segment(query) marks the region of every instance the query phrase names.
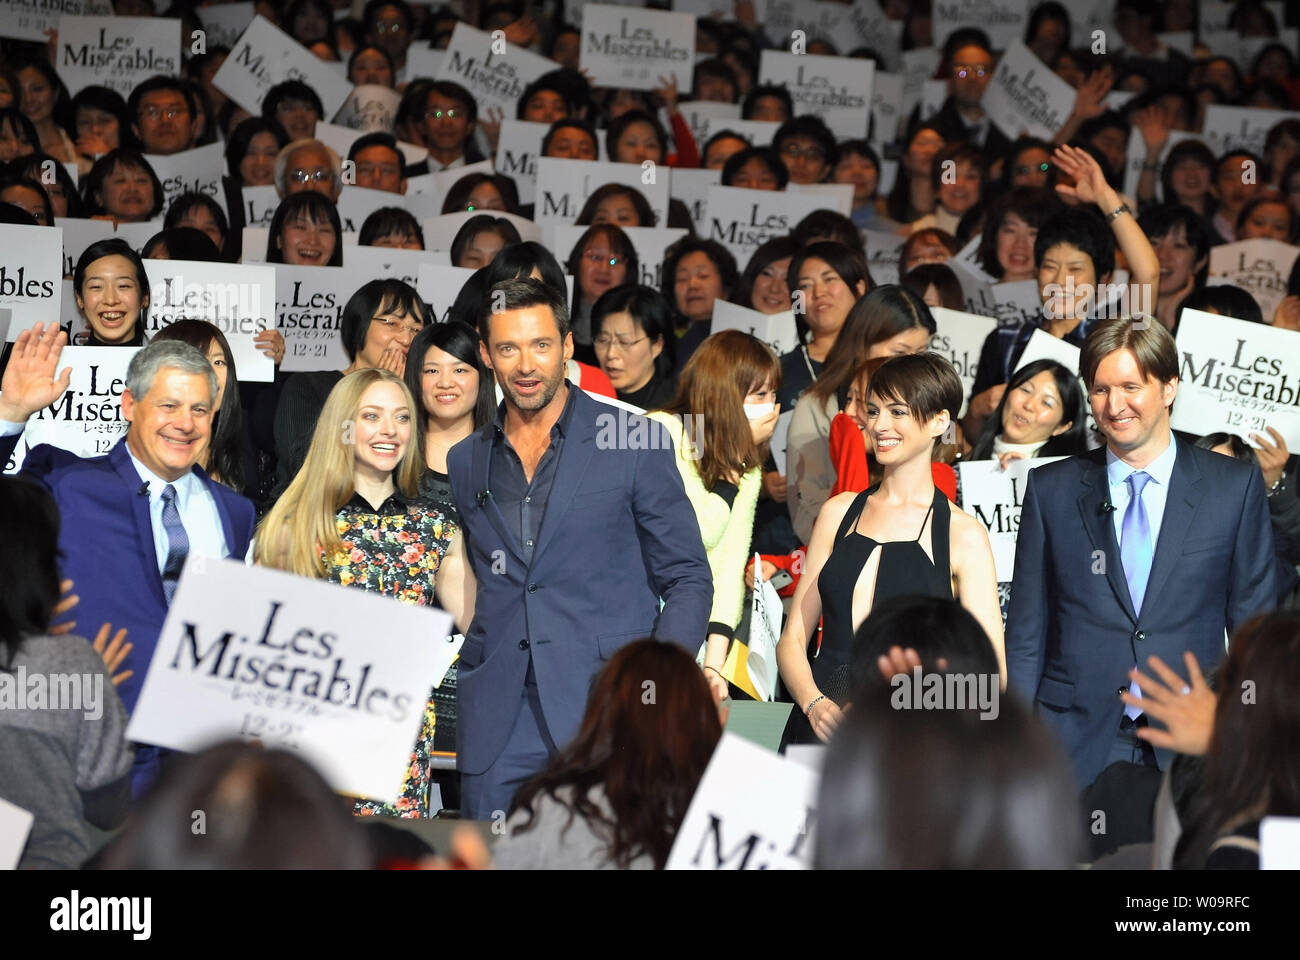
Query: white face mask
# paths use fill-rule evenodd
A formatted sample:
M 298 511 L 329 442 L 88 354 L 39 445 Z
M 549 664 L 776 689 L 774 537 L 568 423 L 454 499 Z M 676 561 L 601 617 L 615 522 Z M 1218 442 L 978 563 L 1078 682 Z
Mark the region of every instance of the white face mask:
M 775 410 L 775 403 L 770 402 L 762 404 L 754 404 L 744 403 L 744 410 L 748 420 L 753 421 L 760 420 L 770 415 Z

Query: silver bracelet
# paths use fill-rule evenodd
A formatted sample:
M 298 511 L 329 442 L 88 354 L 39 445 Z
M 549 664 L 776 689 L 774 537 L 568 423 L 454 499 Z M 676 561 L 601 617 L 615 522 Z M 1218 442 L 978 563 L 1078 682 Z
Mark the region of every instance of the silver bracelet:
M 810 718 L 811 711 L 816 704 L 822 700 L 826 699 L 826 695 L 819 695 L 811 701 L 806 709 L 805 714 Z

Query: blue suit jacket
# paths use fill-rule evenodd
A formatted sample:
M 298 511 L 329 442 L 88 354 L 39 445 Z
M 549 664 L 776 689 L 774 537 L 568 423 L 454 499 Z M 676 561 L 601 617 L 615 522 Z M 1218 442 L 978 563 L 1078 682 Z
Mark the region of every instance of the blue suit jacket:
M 52 492 L 61 514 L 59 551 L 62 577 L 73 580 L 80 603 L 65 619 L 76 620 L 80 634 L 91 637 L 105 621 L 116 629 L 127 628 L 127 641 L 134 645 L 122 668 L 135 672 L 117 690 L 128 711 L 133 710 L 168 610 L 162 584 L 149 510 L 149 497 L 138 495 L 142 484 L 123 438 L 107 455 L 86 459 L 45 443 L 30 450 L 20 473 L 42 483 Z M 194 472 L 212 493 L 222 520 L 226 544 L 232 557 L 243 559 L 252 539 L 255 515 L 251 501 L 213 481 L 197 465 Z M 139 747 L 133 781 L 142 786 L 156 761 L 156 747 Z M 8 459 L 20 437 L 0 437 L 0 463 Z
M 478 586 L 475 616 L 460 652 L 457 737 L 458 767 L 467 774 L 482 774 L 501 754 L 517 716 L 531 653 L 546 725 L 557 746 L 565 747 L 579 728 L 591 682 L 605 660 L 626 643 L 650 637 L 679 644 L 693 656 L 706 637 L 713 592 L 712 578 L 695 513 L 685 493 L 670 439 L 660 425 L 646 420 L 646 432 L 658 449 L 620 449 L 597 434 L 621 417 L 634 428 L 640 419 L 577 392 L 531 565 L 524 559 L 494 499 L 479 494 L 487 489 L 494 427 L 491 423 L 448 452 L 449 477 Z
M 1147 658 L 1155 654 L 1185 679 L 1184 651 L 1191 650 L 1203 671 L 1215 668 L 1225 655 L 1224 636 L 1253 616 L 1275 608 L 1277 594 L 1269 513 L 1259 469 L 1192 446 L 1176 438 L 1177 452 L 1151 573 L 1140 616 L 1134 613 L 1110 512 L 1104 449 L 1037 468 L 1029 474 L 1020 523 L 1006 635 L 1009 686 L 1035 705 L 1038 716 L 1057 732 L 1070 753 L 1080 788 L 1091 784 L 1106 765 L 1124 708 L 1118 693 L 1129 686 L 1128 672 L 1136 664 L 1150 676 Z M 1155 752 L 1162 768 L 1172 757 L 1171 751 Z

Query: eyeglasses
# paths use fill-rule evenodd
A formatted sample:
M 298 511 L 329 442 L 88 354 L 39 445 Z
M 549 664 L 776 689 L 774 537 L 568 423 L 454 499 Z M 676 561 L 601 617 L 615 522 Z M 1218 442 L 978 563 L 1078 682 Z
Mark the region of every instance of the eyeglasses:
M 464 116 L 464 111 L 453 108 L 444 110 L 441 109 L 428 111 L 424 117 L 429 120 L 439 120 L 443 119 L 454 120 Z
M 141 115 L 146 118 L 155 121 L 164 116 L 168 119 L 174 119 L 180 116 L 188 114 L 188 107 L 173 106 L 164 109 L 154 106 L 147 106 L 140 109 Z
M 989 68 L 982 66 L 963 66 L 954 66 L 955 76 L 961 79 L 967 79 L 973 74 L 978 78 L 983 78 L 990 72 Z
M 396 333 L 399 329 L 414 336 L 420 333 L 423 329 L 423 325 L 410 322 L 401 322 L 388 318 L 374 318 L 373 322 L 380 324 L 387 331 Z
M 586 259 L 593 264 L 597 264 L 606 263 L 610 266 L 616 266 L 624 262 L 624 259 L 604 253 L 592 251 L 582 254 Z
M 327 169 L 319 168 L 314 170 L 295 169 L 288 171 L 286 175 L 289 180 L 299 183 L 308 183 L 313 181 L 317 183 L 332 183 L 335 178 L 334 171 Z
M 1016 175 L 1026 175 L 1036 171 L 1045 173 L 1050 171 L 1050 163 L 1044 162 L 1034 166 L 1024 165 L 1018 166 L 1015 171 Z
M 395 33 L 399 32 L 404 28 L 404 24 L 398 21 L 390 21 L 386 22 L 376 22 L 375 27 L 376 33 L 381 34 L 386 32 L 391 33 Z
M 797 159 L 802 157 L 806 157 L 812 160 L 820 161 L 825 159 L 825 153 L 820 147 L 814 146 L 801 147 L 793 143 L 788 143 L 782 146 L 780 152 L 782 156 L 788 156 Z
M 647 335 L 633 340 L 629 340 L 624 337 L 612 337 L 608 335 L 602 334 L 594 337 L 593 344 L 596 349 L 603 351 L 608 351 L 613 345 L 617 345 L 621 351 L 627 351 L 638 343 L 650 339 Z

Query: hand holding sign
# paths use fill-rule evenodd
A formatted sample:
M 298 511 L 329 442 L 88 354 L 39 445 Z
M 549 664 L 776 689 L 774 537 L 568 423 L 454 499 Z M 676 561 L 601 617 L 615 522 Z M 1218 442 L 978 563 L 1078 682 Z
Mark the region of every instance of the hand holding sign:
M 24 422 L 35 412 L 54 403 L 71 385 L 72 367 L 65 367 L 56 379 L 55 375 L 62 350 L 67 344 L 67 334 L 54 323 L 47 325 L 37 323 L 31 328 L 20 333 L 14 345 L 9 363 L 0 382 L 0 420 L 18 423 Z

